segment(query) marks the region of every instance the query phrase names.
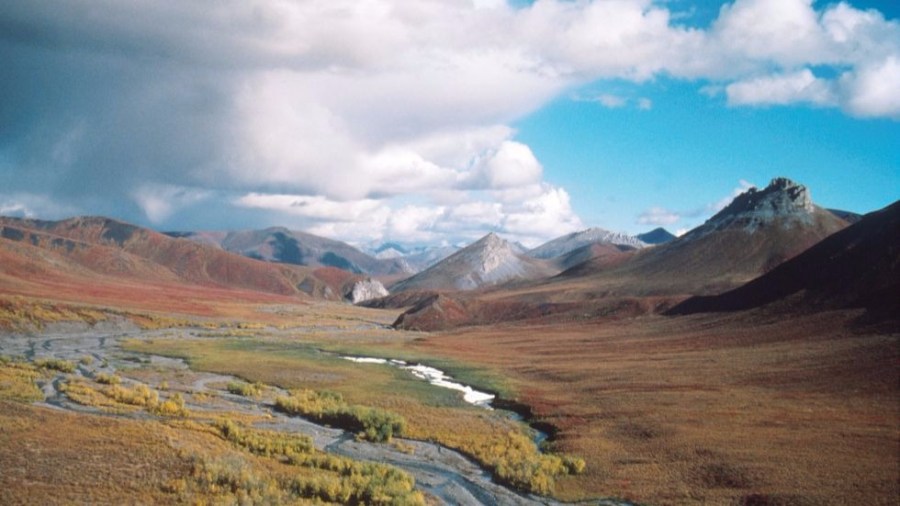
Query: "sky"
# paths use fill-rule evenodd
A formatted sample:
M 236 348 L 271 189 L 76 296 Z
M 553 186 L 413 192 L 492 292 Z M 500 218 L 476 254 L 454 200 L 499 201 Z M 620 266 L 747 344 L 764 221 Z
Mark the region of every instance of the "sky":
M 104 215 L 161 230 L 218 230 L 284 226 L 361 245 L 392 241 L 410 244 L 466 243 L 492 231 L 530 246 L 592 226 L 634 234 L 661 226 L 678 233 L 699 225 L 741 192 L 783 175 L 807 186 L 816 204 L 865 214 L 900 199 L 900 1 L 821 2 L 809 0 L 241 0 L 160 2 L 156 0 L 6 0 L 0 10 L 0 214 L 55 219 L 78 215 Z

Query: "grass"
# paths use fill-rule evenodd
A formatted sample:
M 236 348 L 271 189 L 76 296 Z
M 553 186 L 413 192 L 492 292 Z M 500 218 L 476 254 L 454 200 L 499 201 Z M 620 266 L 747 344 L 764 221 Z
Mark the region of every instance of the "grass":
M 31 364 L 23 362 L 17 362 L 6 358 L 0 357 L 0 400 L 6 400 L 22 402 L 33 402 L 43 400 L 45 396 L 37 386 L 35 382 L 41 376 L 41 372 L 37 368 Z
M 39 368 L 47 370 L 53 370 L 64 373 L 73 373 L 76 368 L 76 364 L 70 361 L 54 358 L 42 358 L 34 360 L 34 365 Z
M 92 324 L 108 319 L 108 314 L 101 310 L 94 308 L 77 305 L 47 301 L 35 300 L 19 297 L 4 298 L 0 296 L 0 329 L 17 330 L 42 329 L 46 324 L 65 321 L 80 321 Z
M 507 377 L 538 417 L 560 429 L 551 446 L 552 450 L 584 456 L 588 463 L 583 474 L 559 478 L 556 489 L 559 497 L 573 501 L 594 497 L 621 497 L 649 504 L 735 504 L 765 498 L 769 504 L 892 504 L 900 492 L 896 478 L 900 473 L 900 462 L 896 457 L 897 435 L 900 431 L 898 396 L 900 347 L 898 336 L 847 330 L 846 323 L 854 314 L 832 313 L 785 320 L 763 313 L 676 318 L 652 317 L 588 324 L 481 327 L 438 335 L 412 343 L 418 353 L 444 356 L 499 371 Z
M 165 422 L 158 420 L 145 421 L 63 412 L 0 400 L 0 470 L 0 504 L 384 504 L 419 506 L 425 503 L 421 494 L 413 490 L 414 482 L 410 476 L 389 466 L 358 462 L 316 451 L 306 437 L 249 429 L 226 420 L 212 425 L 181 419 Z

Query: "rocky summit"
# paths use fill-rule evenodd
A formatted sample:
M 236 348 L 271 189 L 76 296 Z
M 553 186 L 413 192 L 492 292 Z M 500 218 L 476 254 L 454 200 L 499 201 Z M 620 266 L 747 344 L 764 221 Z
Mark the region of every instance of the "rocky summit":
M 774 178 L 764 190 L 752 188 L 739 195 L 727 206 L 701 226 L 690 233 L 695 234 L 704 234 L 716 230 L 739 227 L 752 232 L 762 226 L 782 219 L 786 227 L 796 223 L 811 224 L 816 207 L 811 199 L 809 190 L 804 186 L 786 178 Z
M 486 286 L 496 285 L 513 280 L 532 279 L 548 276 L 554 273 L 552 268 L 539 260 L 517 253 L 513 245 L 491 232 L 476 242 L 457 252 L 426 270 L 392 287 L 393 292 L 415 289 L 422 290 L 470 290 Z

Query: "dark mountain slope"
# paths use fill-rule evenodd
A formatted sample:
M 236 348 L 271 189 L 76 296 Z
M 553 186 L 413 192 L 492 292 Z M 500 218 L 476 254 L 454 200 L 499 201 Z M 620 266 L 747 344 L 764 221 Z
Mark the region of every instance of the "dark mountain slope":
M 900 200 L 883 209 L 869 214 L 853 225 L 830 236 L 801 254 L 741 287 L 717 296 L 693 297 L 673 308 L 670 314 L 684 314 L 700 312 L 730 311 L 753 308 L 783 300 L 793 295 L 798 295 L 802 306 L 808 308 L 830 308 L 863 307 L 900 315 Z

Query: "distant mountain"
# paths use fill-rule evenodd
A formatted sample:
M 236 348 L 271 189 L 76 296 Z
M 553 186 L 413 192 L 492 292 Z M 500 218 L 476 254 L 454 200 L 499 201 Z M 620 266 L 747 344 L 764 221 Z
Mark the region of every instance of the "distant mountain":
M 178 298 L 163 295 L 172 290 L 194 290 L 208 298 L 234 290 L 278 295 L 341 299 L 344 285 L 355 280 L 348 272 L 339 276 L 321 270 L 261 262 L 223 251 L 217 247 L 168 236 L 130 224 L 102 217 L 81 217 L 58 221 L 47 221 L 0 217 L 0 281 L 8 292 L 39 296 L 46 290 L 55 295 L 69 292 L 77 300 L 86 300 L 94 296 L 110 298 L 109 303 L 135 298 L 168 299 L 166 303 L 178 305 Z
M 261 260 L 312 267 L 334 267 L 358 274 L 381 275 L 410 274 L 415 271 L 402 259 L 392 257 L 384 258 L 375 258 L 345 243 L 298 231 L 292 231 L 282 227 L 274 227 L 261 230 L 251 230 L 228 232 L 168 232 L 171 236 L 189 239 L 201 243 L 215 245 L 227 251 L 240 254 L 244 256 Z
M 366 252 L 377 259 L 386 260 L 399 260 L 405 268 L 407 274 L 413 274 L 424 270 L 454 253 L 462 248 L 457 246 L 443 245 L 436 246 L 428 245 L 408 245 L 395 242 L 388 242 L 365 248 Z
M 386 243 L 371 251 L 372 256 L 380 260 L 400 258 L 409 254 L 409 251 L 405 249 L 402 245 L 395 243 Z
M 639 234 L 635 237 L 645 243 L 648 244 L 654 245 L 666 243 L 676 239 L 678 237 L 661 227 L 657 228 L 645 233 Z
M 391 292 L 410 290 L 467 290 L 496 285 L 511 281 L 533 279 L 551 275 L 556 272 L 553 267 L 542 261 L 517 253 L 515 247 L 495 234 L 491 233 L 474 243 L 462 249 L 427 269 L 391 287 Z
M 882 210 L 865 215 L 856 223 L 832 235 L 799 255 L 761 276 L 738 288 L 716 296 L 692 297 L 672 309 L 671 314 L 741 310 L 794 298 L 793 304 L 808 308 L 867 307 L 900 320 L 900 200 Z
M 461 249 L 459 246 L 443 245 L 445 246 L 424 247 L 413 250 L 408 255 L 403 257 L 403 260 L 412 268 L 414 272 L 420 272 L 447 258 Z
M 807 188 L 784 178 L 776 178 L 763 191 L 753 188 L 738 196 L 727 206 L 700 226 L 673 241 L 642 250 L 620 266 L 611 269 L 608 263 L 591 260 L 562 274 L 563 279 L 593 277 L 609 291 L 636 294 L 711 294 L 734 288 L 766 272 L 848 225 L 846 221 L 813 204 Z
M 528 251 L 527 254 L 533 258 L 548 259 L 560 257 L 580 248 L 593 244 L 608 244 L 638 249 L 648 246 L 643 241 L 627 234 L 612 232 L 599 228 L 591 228 L 585 230 L 568 234 L 550 241 Z

